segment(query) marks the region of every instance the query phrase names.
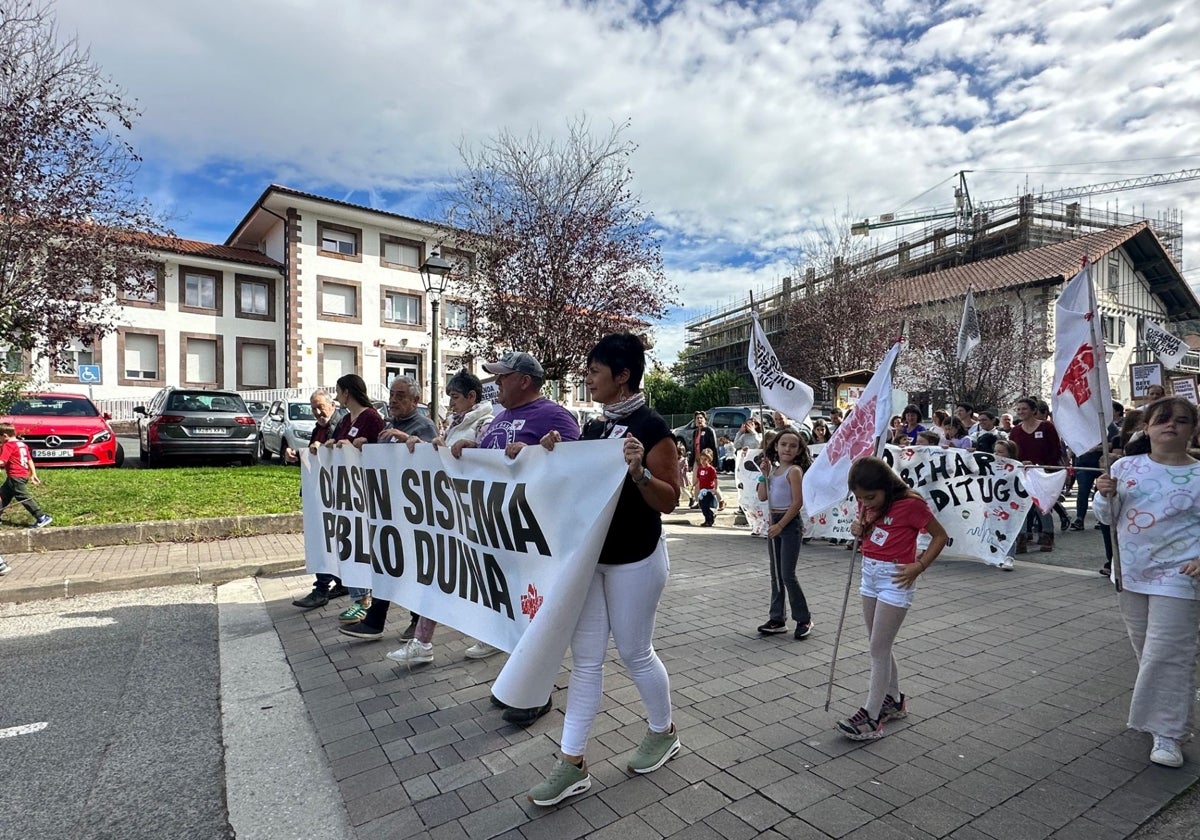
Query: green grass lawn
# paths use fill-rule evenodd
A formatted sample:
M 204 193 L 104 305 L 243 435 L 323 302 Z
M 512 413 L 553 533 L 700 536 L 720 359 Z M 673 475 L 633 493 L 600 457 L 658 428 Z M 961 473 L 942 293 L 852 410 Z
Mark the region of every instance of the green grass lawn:
M 52 527 L 298 512 L 300 508 L 299 487 L 300 469 L 274 464 L 251 467 L 184 467 L 160 469 L 41 469 L 38 474 L 43 484 L 29 487 L 31 494 L 54 519 Z M 0 522 L 4 527 L 27 527 L 33 520 L 22 506 L 14 504 L 3 512 Z

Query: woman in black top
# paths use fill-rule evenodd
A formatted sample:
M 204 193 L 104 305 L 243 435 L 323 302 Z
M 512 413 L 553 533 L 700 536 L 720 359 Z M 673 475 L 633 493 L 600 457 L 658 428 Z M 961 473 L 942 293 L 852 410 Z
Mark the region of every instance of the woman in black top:
M 672 718 L 668 675 L 651 642 L 657 606 L 668 576 L 669 565 L 660 516 L 673 510 L 679 498 L 678 459 L 672 434 L 664 419 L 646 405 L 640 386 L 645 364 L 644 347 L 639 337 L 625 333 L 605 336 L 589 353 L 585 381 L 593 400 L 604 404 L 604 418 L 591 421 L 583 430 L 582 439 L 623 438 L 622 457 L 628 469 L 593 578 L 572 637 L 573 662 L 561 742 L 562 757 L 548 778 L 530 791 L 529 800 L 539 805 L 551 805 L 589 789 L 591 782 L 584 758 L 588 735 L 601 703 L 603 667 L 610 634 L 648 712 L 648 733 L 628 760 L 628 771 L 645 774 L 659 768 L 680 750 Z M 551 431 L 541 443 L 550 449 L 558 442 L 557 433 Z

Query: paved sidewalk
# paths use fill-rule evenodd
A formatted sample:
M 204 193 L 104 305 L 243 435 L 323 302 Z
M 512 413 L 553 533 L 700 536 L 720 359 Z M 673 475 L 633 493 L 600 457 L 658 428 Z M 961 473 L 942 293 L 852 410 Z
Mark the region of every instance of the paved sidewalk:
M 289 604 L 308 587 L 308 576 L 288 574 L 259 582 L 359 838 L 410 837 L 449 838 L 793 838 L 1006 840 L 1127 837 L 1198 778 L 1194 753 L 1179 771 L 1148 765 L 1148 737 L 1127 731 L 1124 724 L 1135 664 L 1109 586 L 1094 573 L 1020 563 L 1012 574 L 969 562 L 941 561 L 925 578 L 896 650 L 911 715 L 887 727 L 888 737 L 865 746 L 844 740 L 831 730 L 835 717 L 853 712 L 865 692 L 869 662 L 856 599 L 853 595 L 830 712 L 823 711 L 824 687 L 850 552 L 812 543 L 802 553 L 801 579 L 817 622 L 810 639 L 760 638 L 753 630 L 765 617 L 768 585 L 764 544 L 737 530 L 671 526 L 672 575 L 661 607 L 656 645 L 669 670 L 683 750 L 675 760 L 649 776 L 629 777 L 623 759 L 645 732 L 640 700 L 619 662 L 608 667 L 606 694 L 588 752 L 594 786 L 587 794 L 547 810 L 528 804 L 524 794 L 553 765 L 569 671 L 560 672 L 554 711 L 525 730 L 506 724 L 487 698 L 503 656 L 477 663 L 462 658 L 467 639 L 443 627 L 435 638 L 435 663 L 406 669 L 383 659 L 408 621 L 398 609 L 381 642 L 359 642 L 336 633 L 337 602 L 307 614 Z M 1075 534 L 1081 545 L 1099 535 Z
M 865 692 L 869 666 L 856 596 L 852 595 L 830 713 L 823 710 L 826 675 L 850 552 L 816 542 L 802 549 L 800 576 L 817 622 L 810 639 L 759 638 L 753 628 L 764 620 L 768 586 L 764 544 L 738 529 L 671 525 L 668 529 L 673 573 L 662 602 L 656 643 L 670 673 L 683 750 L 675 760 L 649 776 L 629 778 L 623 760 L 645 731 L 640 702 L 615 654 L 588 755 L 594 783 L 589 793 L 549 810 L 529 805 L 524 794 L 553 764 L 570 659 L 559 676 L 554 711 L 525 730 L 506 724 L 488 702 L 489 687 L 504 658 L 468 662 L 461 655 L 468 641 L 452 629 L 438 629 L 434 664 L 407 670 L 383 659 L 408 621 L 398 608 L 382 642 L 358 642 L 335 632 L 340 601 L 307 613 L 290 606 L 291 598 L 308 590 L 309 576 L 296 571 L 260 578 L 260 585 L 313 724 L 359 837 L 506 838 L 801 838 L 1006 840 L 1127 837 L 1198 779 L 1200 753 L 1188 746 L 1188 764 L 1176 771 L 1147 764 L 1148 739 L 1124 727 L 1134 663 L 1110 586 L 1095 574 L 1100 535 L 1091 530 L 1060 535 L 1055 553 L 1029 557 L 1079 567 L 1073 570 L 1020 561 L 1012 574 L 959 560 L 939 562 L 923 580 L 897 648 L 903 687 L 910 699 L 909 719 L 889 725 L 886 739 L 860 746 L 832 732 L 834 718 L 854 711 Z M 303 549 L 296 533 L 184 544 L 154 544 L 9 556 L 14 572 L 0 581 L 0 599 L 15 600 L 60 595 L 64 585 L 131 588 L 182 575 L 209 581 L 241 576 L 246 568 L 295 568 Z M 1161 836 L 1181 840 L 1197 825 L 1193 818 Z

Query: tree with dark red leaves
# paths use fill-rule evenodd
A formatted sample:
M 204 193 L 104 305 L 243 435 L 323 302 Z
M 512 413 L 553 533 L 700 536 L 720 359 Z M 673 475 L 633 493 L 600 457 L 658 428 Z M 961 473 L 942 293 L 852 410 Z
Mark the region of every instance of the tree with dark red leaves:
M 594 134 L 585 117 L 569 123 L 565 137 L 546 137 L 536 131 L 522 137 L 505 130 L 475 147 L 461 146 L 462 167 L 447 205 L 446 219 L 452 229 L 454 251 L 475 254 L 474 270 L 456 272 L 456 289 L 470 297 L 471 323 L 468 339 L 472 353 L 490 357 L 502 349 L 529 351 L 542 362 L 549 380 L 558 380 L 580 370 L 587 352 L 601 336 L 614 331 L 644 332 L 649 321 L 662 318 L 676 291 L 665 279 L 659 247 L 650 218 L 631 189 L 629 158 L 635 147 L 622 137 L 626 125 L 614 126 L 605 134 Z
M 90 343 L 115 327 L 118 293 L 139 294 L 154 289 L 155 279 L 144 244 L 144 235 L 167 233 L 144 200 L 133 191 L 133 176 L 140 160 L 125 137 L 138 113 L 74 39 L 60 39 L 48 7 L 25 0 L 0 0 L 0 343 L 55 359 L 73 342 Z

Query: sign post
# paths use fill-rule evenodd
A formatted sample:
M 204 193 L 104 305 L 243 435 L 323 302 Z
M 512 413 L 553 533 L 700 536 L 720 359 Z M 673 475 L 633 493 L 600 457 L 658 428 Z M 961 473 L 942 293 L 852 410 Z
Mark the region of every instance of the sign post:
M 88 395 L 89 399 L 93 399 L 92 386 L 101 384 L 102 380 L 101 366 L 97 364 L 89 364 L 87 365 L 78 365 L 78 375 L 80 383 L 88 385 Z

